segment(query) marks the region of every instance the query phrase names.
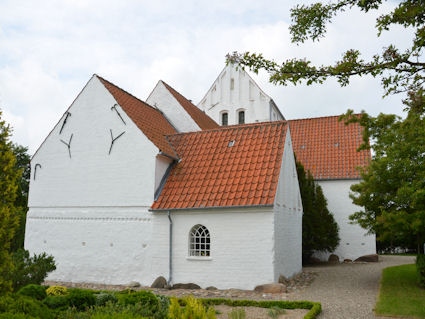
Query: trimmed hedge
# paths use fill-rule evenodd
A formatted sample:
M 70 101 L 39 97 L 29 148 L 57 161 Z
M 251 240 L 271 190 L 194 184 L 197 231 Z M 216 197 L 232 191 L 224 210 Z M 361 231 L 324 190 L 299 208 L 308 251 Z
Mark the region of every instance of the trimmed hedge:
M 418 281 L 419 285 L 423 288 L 425 288 L 425 254 L 418 254 L 416 258 L 416 266 L 418 277 Z
M 285 309 L 306 309 L 310 310 L 304 317 L 304 319 L 314 319 L 317 315 L 321 313 L 321 304 L 317 302 L 305 301 L 266 301 L 244 300 L 217 299 L 216 299 L 199 299 L 204 305 L 208 306 L 221 305 L 225 305 L 233 307 L 248 307 L 250 306 L 255 307 L 268 308 L 277 307 Z M 180 297 L 179 303 L 183 305 L 185 304 L 185 300 Z
M 21 288 L 18 292 L 18 294 L 28 296 L 41 301 L 47 297 L 46 291 L 46 287 L 44 286 L 34 284 L 30 284 Z

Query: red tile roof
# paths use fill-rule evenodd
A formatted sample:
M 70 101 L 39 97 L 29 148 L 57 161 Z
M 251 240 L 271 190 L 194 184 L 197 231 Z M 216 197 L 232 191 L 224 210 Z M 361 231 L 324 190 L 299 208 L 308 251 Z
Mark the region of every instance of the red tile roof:
M 287 124 L 283 122 L 270 122 L 253 124 L 230 126 L 212 130 L 173 135 L 168 138 L 181 159 L 172 169 L 161 193 L 152 206 L 152 210 L 184 209 L 239 206 L 271 206 L 274 202 L 278 181 L 287 129 Z M 229 145 L 230 141 L 234 141 L 234 146 Z
M 177 157 L 175 152 L 167 140 L 166 135 L 178 133 L 173 126 L 168 121 L 159 110 L 138 99 L 132 95 L 108 81 L 98 76 L 97 76 L 103 84 L 112 95 L 120 106 L 133 121 L 139 129 L 143 132 L 146 137 L 164 153 L 175 158 Z
M 162 81 L 162 82 L 169 91 L 180 104 L 192 118 L 196 123 L 202 130 L 213 129 L 217 128 L 220 126 L 204 112 L 201 110 L 190 101 L 183 96 L 178 92 L 166 83 Z
M 367 166 L 371 157 L 369 151 L 356 152 L 362 141 L 362 128 L 358 123 L 345 125 L 343 121 L 339 121 L 339 116 L 324 117 L 301 119 L 288 121 L 295 154 L 298 160 L 304 165 L 305 169 L 310 171 L 315 180 L 328 179 L 355 179 L 360 178 L 359 171 L 355 168 Z

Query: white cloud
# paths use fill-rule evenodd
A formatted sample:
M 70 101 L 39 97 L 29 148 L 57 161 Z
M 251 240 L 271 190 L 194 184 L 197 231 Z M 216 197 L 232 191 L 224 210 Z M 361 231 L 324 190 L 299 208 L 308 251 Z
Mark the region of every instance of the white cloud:
M 13 0 L 0 2 L 0 106 L 4 109 L 5 117 L 15 128 L 14 140 L 29 147 L 33 153 L 94 72 L 101 75 L 142 99 L 146 98 L 158 80 L 163 79 L 190 99 L 196 102 L 200 100 L 223 67 L 225 54 L 234 50 L 262 52 L 265 56 L 279 61 L 294 57 L 307 57 L 316 63 L 330 63 L 336 60 L 345 49 L 358 48 L 368 57 L 390 42 L 405 46 L 410 42 L 404 30 L 396 29 L 376 42 L 375 20 L 377 12 L 366 15 L 355 10 L 340 15 L 330 27 L 327 37 L 318 43 L 308 43 L 298 46 L 291 43 L 288 29 L 289 23 L 289 9 L 297 2 L 273 1 L 225 1 L 203 2 L 192 0 L 182 1 L 107 1 L 93 0 L 42 1 L 33 2 Z M 333 80 L 322 86 L 278 87 L 269 84 L 264 72 L 254 77 L 259 84 L 278 104 L 287 118 L 340 114 L 350 107 L 357 110 L 364 109 L 374 114 L 382 111 L 401 113 L 401 97 L 381 98 L 383 92 L 377 79 L 355 79 L 349 87 L 341 88 Z M 383 4 L 383 10 L 390 8 L 392 4 Z

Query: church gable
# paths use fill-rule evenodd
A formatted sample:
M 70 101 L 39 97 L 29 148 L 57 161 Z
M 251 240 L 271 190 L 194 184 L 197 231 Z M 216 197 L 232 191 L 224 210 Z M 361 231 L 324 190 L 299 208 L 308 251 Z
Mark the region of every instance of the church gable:
M 180 160 L 171 171 L 159 197 L 152 205 L 152 210 L 187 209 L 220 207 L 261 206 L 273 206 L 280 172 L 283 151 L 287 129 L 287 125 L 283 122 L 266 123 L 234 126 L 220 129 L 173 135 L 169 137 L 170 142 L 176 150 Z

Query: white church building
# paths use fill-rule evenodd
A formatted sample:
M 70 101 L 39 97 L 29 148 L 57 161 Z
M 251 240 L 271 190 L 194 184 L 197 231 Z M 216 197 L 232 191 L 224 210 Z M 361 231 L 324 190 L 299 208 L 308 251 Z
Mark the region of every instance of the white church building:
M 354 152 L 360 142 L 361 130 L 357 125 L 344 126 L 336 117 L 286 121 L 275 104 L 245 72 L 227 66 L 197 107 L 161 80 L 145 102 L 97 75 L 92 77 L 46 138 L 31 160 L 31 175 L 25 243 L 25 248 L 32 253 L 47 252 L 55 257 L 57 270 L 49 275 L 48 280 L 116 284 L 125 284 L 133 280 L 149 286 L 158 276 L 164 276 L 170 284 L 192 282 L 204 287 L 253 289 L 256 285 L 277 281 L 280 275 L 290 277 L 301 271 L 302 207 L 297 178 L 294 153 L 322 186 L 328 199 L 328 207 L 339 223 L 341 243 L 336 252 L 341 258 L 354 258 L 375 252 L 374 236 L 365 236 L 363 229 L 348 223 L 347 216 L 356 210 L 348 196 L 349 186 L 360 179 L 355 166 L 366 165 L 370 154 Z

